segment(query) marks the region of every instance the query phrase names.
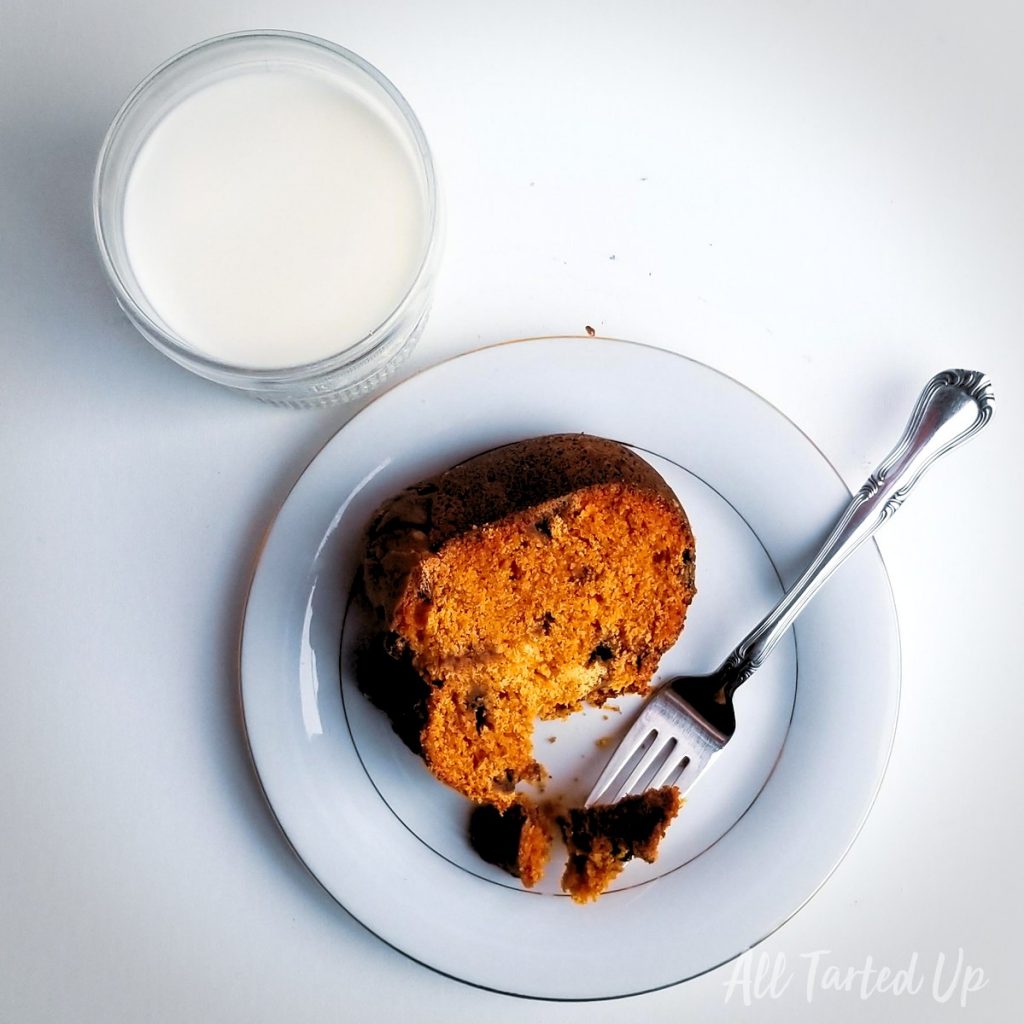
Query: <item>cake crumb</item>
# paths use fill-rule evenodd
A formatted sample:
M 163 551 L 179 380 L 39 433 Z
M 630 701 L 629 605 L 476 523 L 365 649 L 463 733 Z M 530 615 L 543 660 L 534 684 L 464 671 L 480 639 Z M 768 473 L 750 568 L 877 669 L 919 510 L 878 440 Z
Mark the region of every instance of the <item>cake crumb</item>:
M 599 737 L 595 742 L 595 746 L 599 748 L 605 748 L 614 742 L 614 737 L 610 736 Z
M 593 337 L 596 335 L 596 330 L 590 325 L 586 325 L 585 330 L 588 336 Z
M 547 738 L 547 742 L 552 744 L 556 742 L 557 738 L 556 736 L 550 736 Z

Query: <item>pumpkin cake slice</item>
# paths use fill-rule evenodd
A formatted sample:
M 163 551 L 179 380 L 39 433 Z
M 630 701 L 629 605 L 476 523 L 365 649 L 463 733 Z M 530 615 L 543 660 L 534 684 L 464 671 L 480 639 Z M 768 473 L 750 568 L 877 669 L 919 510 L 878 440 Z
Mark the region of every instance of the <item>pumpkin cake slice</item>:
M 533 755 L 532 732 L 535 717 L 554 718 L 625 692 L 646 693 L 660 657 L 677 639 L 694 593 L 695 546 L 688 520 L 674 493 L 648 463 L 619 443 L 585 435 L 552 435 L 519 442 L 487 452 L 408 489 L 381 506 L 371 521 L 363 572 L 363 590 L 376 611 L 380 645 L 399 671 L 361 674 L 360 687 L 385 711 L 436 777 L 474 801 L 504 810 L 516 803 L 518 782 L 542 782 L 546 774 Z

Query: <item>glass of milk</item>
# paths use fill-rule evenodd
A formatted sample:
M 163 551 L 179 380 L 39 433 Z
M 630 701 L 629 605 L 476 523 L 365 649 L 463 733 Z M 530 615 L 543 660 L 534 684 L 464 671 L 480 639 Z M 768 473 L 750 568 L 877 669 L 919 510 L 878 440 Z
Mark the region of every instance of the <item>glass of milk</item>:
M 102 145 L 94 183 L 94 221 L 101 256 L 118 302 L 141 333 L 161 351 L 197 374 L 269 401 L 292 405 L 322 404 L 361 396 L 383 382 L 416 342 L 426 320 L 440 243 L 438 196 L 431 154 L 419 122 L 402 96 L 384 76 L 356 55 L 327 41 L 294 33 L 261 31 L 234 34 L 205 41 L 174 57 L 144 80 L 121 107 Z

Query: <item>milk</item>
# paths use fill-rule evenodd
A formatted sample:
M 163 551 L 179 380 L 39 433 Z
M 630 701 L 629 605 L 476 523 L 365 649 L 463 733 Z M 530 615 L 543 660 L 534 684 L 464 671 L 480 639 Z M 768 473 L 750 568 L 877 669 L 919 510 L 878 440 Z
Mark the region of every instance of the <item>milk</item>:
M 246 71 L 206 86 L 185 98 L 159 121 L 141 147 L 129 175 L 124 202 L 124 232 L 127 256 L 139 284 L 158 317 L 192 349 L 223 362 L 254 368 L 279 368 L 312 362 L 351 346 L 378 326 L 401 301 L 416 277 L 427 243 L 426 202 L 413 148 L 399 135 L 386 108 L 358 87 L 325 72 L 286 67 Z

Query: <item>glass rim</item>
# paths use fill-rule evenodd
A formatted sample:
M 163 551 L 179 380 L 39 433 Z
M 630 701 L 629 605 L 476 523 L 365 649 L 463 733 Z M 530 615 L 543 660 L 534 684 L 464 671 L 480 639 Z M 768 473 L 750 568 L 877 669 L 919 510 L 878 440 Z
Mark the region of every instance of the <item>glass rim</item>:
M 362 368 L 378 347 L 383 347 L 390 338 L 390 330 L 402 316 L 432 270 L 438 250 L 439 196 L 433 157 L 420 121 L 400 91 L 382 72 L 354 52 L 321 37 L 289 30 L 259 29 L 222 34 L 199 41 L 171 56 L 142 79 L 119 107 L 102 141 L 93 177 L 92 204 L 94 232 L 102 263 L 116 296 L 130 318 L 144 328 L 143 334 L 182 364 L 216 380 L 247 380 L 264 384 L 302 383 L 347 368 Z M 313 47 L 356 69 L 381 88 L 396 108 L 410 136 L 421 164 L 426 194 L 426 240 L 420 262 L 409 286 L 388 316 L 362 337 L 340 351 L 310 362 L 272 367 L 251 367 L 210 357 L 189 346 L 181 336 L 165 328 L 145 311 L 115 266 L 103 222 L 102 188 L 110 169 L 111 150 L 120 136 L 126 118 L 164 74 L 198 52 L 243 40 L 283 41 Z

